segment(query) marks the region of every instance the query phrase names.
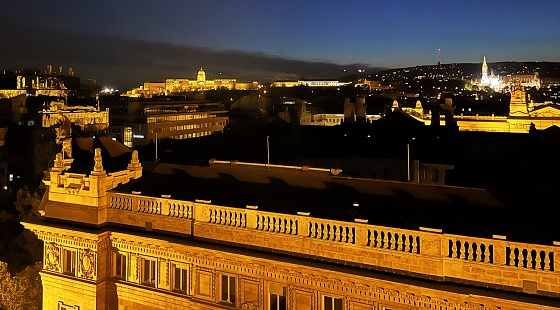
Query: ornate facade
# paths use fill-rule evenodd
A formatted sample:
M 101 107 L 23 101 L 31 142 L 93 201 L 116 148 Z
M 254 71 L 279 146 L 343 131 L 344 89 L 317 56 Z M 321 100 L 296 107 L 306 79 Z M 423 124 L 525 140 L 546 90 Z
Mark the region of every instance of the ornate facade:
M 44 219 L 23 225 L 45 242 L 42 275 L 44 309 L 360 309 L 485 309 L 552 309 L 560 306 L 559 244 L 542 245 L 510 241 L 504 235 L 485 238 L 451 234 L 432 228 L 405 229 L 369 224 L 367 219 L 335 220 L 311 212 L 282 212 L 268 206 L 247 205 L 243 207 L 226 205 L 203 199 L 182 200 L 165 193 L 149 196 L 127 185 L 132 180 L 142 181 L 142 167 L 135 151 L 127 168 L 117 172 L 104 171 L 100 150 L 95 151 L 93 171 L 88 175 L 65 172 L 59 155 L 46 183 L 49 188 L 40 210 Z M 310 193 L 328 184 L 335 190 L 334 184 L 350 186 L 359 192 L 385 191 L 396 183 L 338 177 L 339 170 L 263 165 L 213 161 L 209 167 L 182 167 L 163 164 L 155 169 L 168 181 L 170 172 L 184 169 L 182 177 L 194 197 L 214 192 L 224 192 L 216 196 L 229 202 L 228 188 L 213 188 L 208 193 L 197 189 L 222 175 L 231 173 L 236 183 L 256 182 L 249 186 L 257 192 L 261 186 L 306 188 Z M 403 183 L 402 187 L 421 196 L 428 190 L 442 195 L 466 195 L 476 201 L 497 204 L 484 190 L 424 186 Z M 254 199 L 244 195 L 242 200 L 248 204 Z M 284 177 L 285 184 L 269 182 Z

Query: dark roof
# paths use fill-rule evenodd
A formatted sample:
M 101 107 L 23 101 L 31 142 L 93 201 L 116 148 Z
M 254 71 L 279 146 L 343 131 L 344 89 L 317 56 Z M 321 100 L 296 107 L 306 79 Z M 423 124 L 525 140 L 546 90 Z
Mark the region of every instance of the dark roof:
M 368 219 L 370 224 L 407 229 L 420 229 L 418 227 L 441 228 L 444 232 L 469 236 L 491 238 L 493 234 L 507 236 L 508 240 L 548 244 L 553 240 L 558 240 L 558 234 L 554 234 L 541 222 L 533 222 L 528 214 L 507 206 L 488 190 L 471 188 L 419 184 L 332 176 L 325 172 L 303 172 L 296 169 L 272 169 L 268 172 L 264 167 L 219 165 L 205 166 L 188 166 L 160 163 L 137 181 L 120 186 L 117 191 L 141 191 L 143 195 L 158 197 L 164 194 L 170 195 L 174 199 L 193 201 L 197 199 L 211 200 L 212 204 L 233 207 L 244 208 L 248 205 L 258 206 L 259 210 L 279 213 L 292 214 L 299 212 L 309 212 L 312 217 L 353 222 L 356 219 Z
M 108 137 L 96 137 L 94 138 L 77 138 L 73 140 L 73 155 L 74 161 L 71 166 L 70 172 L 89 174 L 93 169 L 93 163 L 94 149 L 99 148 L 101 149 L 102 161 L 102 165 L 107 172 L 114 172 L 126 169 L 131 159 L 132 150 L 121 143 L 113 140 Z

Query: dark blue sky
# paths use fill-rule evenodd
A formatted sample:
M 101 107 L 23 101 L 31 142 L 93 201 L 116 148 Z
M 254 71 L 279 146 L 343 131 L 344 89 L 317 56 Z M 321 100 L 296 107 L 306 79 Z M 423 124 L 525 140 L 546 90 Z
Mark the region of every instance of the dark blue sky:
M 375 67 L 401 67 L 437 63 L 437 47 L 442 49 L 442 63 L 459 62 L 480 62 L 484 54 L 489 61 L 560 61 L 560 1 L 476 0 L 340 1 L 251 1 L 173 1 L 169 0 L 89 1 L 20 1 L 5 2 L 0 13 L 1 24 L 7 29 L 0 36 L 7 36 L 9 31 L 29 40 L 17 41 L 27 49 L 31 48 L 36 35 L 42 40 L 50 38 L 56 43 L 48 47 L 50 51 L 60 49 L 59 55 L 66 55 L 72 59 L 76 72 L 80 73 L 80 54 L 98 59 L 100 67 L 109 66 L 106 60 L 114 53 L 125 53 L 119 50 L 111 52 L 111 45 L 100 48 L 103 38 L 120 38 L 118 45 L 130 44 L 159 44 L 157 49 L 203 48 L 207 51 L 225 53 L 236 51 L 260 57 L 327 64 Z M 222 67 L 207 58 L 206 63 L 194 64 L 183 67 L 194 79 L 196 66 L 205 66 L 214 71 L 225 71 L 231 75 L 269 75 L 273 77 L 296 75 L 318 75 L 311 72 L 273 72 L 274 68 L 260 69 L 253 66 L 246 72 L 232 65 Z M 149 71 L 146 62 L 155 62 L 155 68 L 164 69 L 157 55 L 140 57 L 131 54 L 131 48 L 126 50 L 132 62 L 144 60 L 144 64 L 138 64 Z M 26 61 L 13 55 L 4 58 L 3 67 L 22 66 Z M 42 60 L 40 47 L 35 54 L 23 53 L 21 57 L 29 60 L 29 67 Z M 92 44 L 98 45 L 92 49 L 102 54 L 96 56 L 83 49 Z M 91 60 L 83 60 L 91 66 L 96 66 Z M 67 44 L 74 47 L 65 49 L 60 46 Z M 66 62 L 51 56 L 52 61 Z M 180 67 L 174 74 L 180 74 Z

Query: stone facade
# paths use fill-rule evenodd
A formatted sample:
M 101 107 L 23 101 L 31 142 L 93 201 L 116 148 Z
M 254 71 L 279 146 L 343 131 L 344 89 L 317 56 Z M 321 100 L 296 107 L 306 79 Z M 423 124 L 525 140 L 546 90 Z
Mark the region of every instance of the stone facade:
M 44 217 L 75 223 L 70 225 L 51 222 L 24 223 L 25 227 L 38 235 L 45 247 L 42 276 L 44 290 L 43 309 L 381 309 L 552 309 L 560 306 L 559 247 L 555 245 L 542 245 L 511 242 L 501 236 L 482 238 L 447 234 L 438 229 L 424 228 L 409 230 L 368 224 L 366 219 L 349 222 L 317 218 L 308 213 L 293 215 L 262 211 L 256 206 L 237 208 L 212 204 L 211 200 L 181 201 L 165 195 L 157 198 L 145 196 L 138 192 L 126 193 L 111 191 L 116 185 L 141 176 L 141 166 L 135 152 L 127 170 L 107 174 L 102 168 L 100 152 L 96 152 L 94 169 L 89 176 L 66 173 L 56 164 L 52 171 L 47 193 L 42 205 Z

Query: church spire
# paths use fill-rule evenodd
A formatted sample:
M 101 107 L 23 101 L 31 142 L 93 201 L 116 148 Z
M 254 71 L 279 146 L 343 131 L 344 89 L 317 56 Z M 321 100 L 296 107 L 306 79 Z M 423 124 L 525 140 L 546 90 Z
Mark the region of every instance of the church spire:
M 482 70 L 482 79 L 483 79 L 487 78 L 488 74 L 488 67 L 487 65 L 485 55 L 483 59 Z

